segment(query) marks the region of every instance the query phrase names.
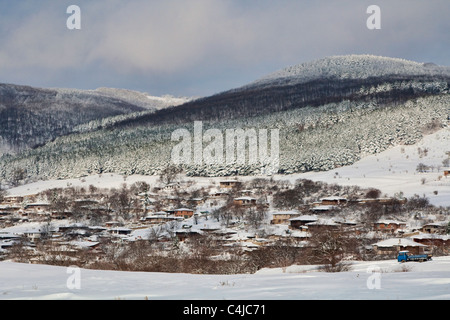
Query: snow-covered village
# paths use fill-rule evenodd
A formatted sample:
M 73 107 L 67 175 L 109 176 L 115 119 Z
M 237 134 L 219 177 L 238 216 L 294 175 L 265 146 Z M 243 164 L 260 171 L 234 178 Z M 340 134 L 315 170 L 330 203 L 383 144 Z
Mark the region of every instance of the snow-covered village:
M 136 272 L 146 272 L 150 275 L 173 275 L 174 279 L 185 274 L 222 277 L 213 281 L 212 287 L 224 290 L 218 295 L 203 294 L 193 289 L 195 299 L 246 297 L 242 288 L 236 289 L 237 278 L 244 275 L 261 277 L 279 275 L 334 274 L 338 279 L 345 275 L 362 273 L 367 282 L 375 267 L 385 279 L 388 274 L 411 273 L 418 268 L 430 267 L 433 272 L 448 270 L 450 245 L 448 193 L 450 189 L 449 177 L 445 167 L 424 173 L 410 165 L 421 161 L 440 162 L 447 156 L 434 148 L 448 139 L 448 129 L 444 129 L 420 142 L 428 145 L 430 152 L 427 158 L 418 152 L 417 145 L 387 151 L 377 156 L 378 160 L 391 159 L 390 168 L 368 171 L 377 161 L 372 159 L 338 171 L 286 176 L 262 177 L 191 178 L 170 169 L 158 176 L 128 176 L 105 174 L 67 180 L 42 181 L 18 186 L 2 195 L 0 234 L 1 259 L 0 268 L 8 270 L 10 263 L 61 268 L 61 282 L 69 276 L 63 271 L 75 266 L 84 272 L 125 271 L 130 278 Z M 64 281 L 58 294 L 50 292 L 56 298 L 85 298 L 144 299 L 152 296 L 152 291 L 135 296 L 131 288 L 119 294 L 118 288 L 111 288 L 113 296 L 67 289 Z M 280 293 L 282 299 L 301 298 L 336 298 L 341 292 L 334 290 L 336 297 L 328 291 L 309 296 L 292 292 L 293 288 L 286 289 L 290 296 Z M 397 292 L 389 298 L 446 298 L 449 292 L 423 296 L 418 289 L 404 296 Z M 398 262 L 398 254 L 404 250 L 413 256 L 427 256 L 426 262 Z M 369 299 L 385 299 L 369 287 L 370 283 L 363 283 Z M 152 297 L 158 299 L 184 298 L 161 290 Z M 389 185 L 398 175 L 405 179 L 400 190 Z M 337 177 L 332 180 L 344 182 L 329 184 L 322 181 L 327 173 Z M 44 297 L 37 288 L 23 297 Z M 359 288 L 347 298 L 361 298 Z M 357 187 L 359 173 L 365 183 Z M 3 298 L 14 298 L 9 293 L 5 289 Z M 273 299 L 272 295 L 262 295 L 261 299 Z M 416 184 L 424 193 L 418 194 Z M 6 271 L 5 277 L 15 276 Z M 280 286 L 287 279 L 279 279 Z M 54 271 L 43 269 L 43 274 Z M 389 193 L 382 191 L 383 184 Z M 187 281 L 184 275 L 179 282 Z M 377 187 L 367 187 L 371 183 Z
M 142 180 L 129 184 L 126 177 L 110 175 L 116 182 L 122 180 L 122 185 L 112 189 L 100 188 L 82 178 L 76 186 L 48 189 L 36 194 L 20 195 L 5 195 L 0 206 L 1 218 L 0 241 L 3 258 L 26 263 L 41 263 L 67 266 L 76 264 L 85 267 L 119 270 L 204 273 L 252 273 L 264 267 L 287 267 L 293 264 L 322 264 L 331 270 L 346 267 L 345 261 L 350 259 L 365 260 L 396 259 L 399 250 L 407 250 L 414 254 L 447 255 L 450 243 L 449 228 L 449 207 L 433 206 L 425 196 L 386 196 L 379 189 L 331 184 L 304 179 L 293 181 L 262 178 L 226 179 L 203 179 L 202 183 L 173 177 L 174 181 L 163 183 L 164 177 L 154 178 L 154 187 Z M 107 175 L 95 177 L 97 181 L 109 181 Z M 149 255 L 159 258 L 139 261 L 135 261 Z M 329 239 L 332 243 L 325 245 L 322 239 Z M 329 251 L 333 243 L 335 251 Z
M 158 1 L 81 1 L 74 3 L 27 0 L 0 4 L 0 239 L 0 300 L 128 300 L 159 301 L 147 310 L 160 311 L 167 317 L 280 316 L 283 310 L 294 316 L 302 312 L 298 300 L 450 300 L 450 74 L 448 0 L 425 2 L 416 0 L 380 1 L 370 5 L 356 0 L 321 3 L 302 1 Z M 296 302 L 277 309 L 269 300 Z

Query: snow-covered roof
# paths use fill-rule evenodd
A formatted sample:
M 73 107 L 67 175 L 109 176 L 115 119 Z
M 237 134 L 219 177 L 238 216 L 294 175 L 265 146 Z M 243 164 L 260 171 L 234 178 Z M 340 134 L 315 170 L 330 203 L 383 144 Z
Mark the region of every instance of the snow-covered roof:
M 338 201 L 342 200 L 346 201 L 347 199 L 348 198 L 337 196 L 329 196 L 327 197 L 322 198 L 319 200 L 323 201 L 324 200 L 333 201 L 340 200 Z
M 336 208 L 336 206 L 330 205 L 320 205 L 322 206 L 317 206 L 312 208 L 311 210 L 314 211 L 327 211 L 332 210 Z
M 429 222 L 431 223 L 427 223 L 423 225 L 423 227 L 428 226 L 442 227 L 446 227 L 448 224 L 448 222 Z
M 437 239 L 441 240 L 448 241 L 450 240 L 450 235 L 431 234 L 427 233 L 422 233 L 420 234 L 411 236 L 412 239 L 429 240 Z
M 100 201 L 93 199 L 77 199 L 73 202 L 79 203 L 88 202 L 97 203 Z
M 291 218 L 290 221 L 317 221 L 318 219 L 318 217 L 314 215 L 302 215 L 300 216 Z
M 0 239 L 5 239 L 20 238 L 20 236 L 9 232 L 0 232 Z
M 131 232 L 133 230 L 125 227 L 115 227 L 108 230 L 113 231 L 122 231 L 129 232 L 127 231 Z
M 241 197 L 235 198 L 235 200 L 255 200 L 257 199 L 252 197 L 246 196 Z
M 396 220 L 382 219 L 384 220 L 378 220 L 377 223 L 380 224 L 395 224 L 399 225 L 402 224 L 406 224 L 406 222 L 404 222 Z
M 89 226 L 84 223 L 80 222 L 75 222 L 73 223 L 72 223 L 64 225 L 59 226 L 59 228 L 89 228 Z
M 356 221 L 347 219 L 345 218 L 335 218 L 334 221 L 338 223 L 349 225 L 357 225 L 358 223 Z
M 318 218 L 320 219 L 316 219 L 318 220 L 305 224 L 308 226 L 309 225 L 323 225 L 334 226 L 338 225 L 334 220 L 330 219 Z
M 405 238 L 393 238 L 385 240 L 375 243 L 374 246 L 381 247 L 393 247 L 398 246 L 405 247 L 409 246 L 410 247 L 425 247 L 427 246 L 409 239 Z
M 299 212 L 295 210 L 292 210 L 288 211 L 277 211 L 272 213 L 272 215 L 290 215 L 299 214 Z
M 99 244 L 99 242 L 95 241 L 71 241 L 70 244 L 76 247 L 83 248 L 89 248 L 95 246 Z

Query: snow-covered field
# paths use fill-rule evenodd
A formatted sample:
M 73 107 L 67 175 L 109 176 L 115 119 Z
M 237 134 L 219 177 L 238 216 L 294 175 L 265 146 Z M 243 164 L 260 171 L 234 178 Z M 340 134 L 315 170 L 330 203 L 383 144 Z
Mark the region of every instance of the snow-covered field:
M 450 152 L 450 128 L 444 128 L 434 133 L 426 136 L 415 145 L 394 147 L 378 154 L 368 156 L 352 165 L 325 172 L 311 172 L 292 176 L 295 177 L 327 182 L 342 185 L 356 185 L 367 188 L 371 187 L 378 188 L 384 193 L 390 196 L 401 193 L 407 198 L 416 195 L 428 197 L 431 204 L 438 206 L 450 206 L 450 176 L 444 177 L 442 161 L 447 158 L 446 152 Z M 429 172 L 421 173 L 416 171 L 418 163 L 436 167 Z M 419 147 L 422 152 L 419 153 Z M 423 152 L 426 148 L 427 152 Z
M 336 299 L 343 300 L 349 299 L 368 300 L 410 300 L 421 299 L 444 300 L 450 299 L 450 257 L 437 257 L 430 261 L 422 263 L 412 262 L 401 264 L 394 260 L 371 262 L 354 262 L 350 271 L 337 273 L 316 272 L 313 266 L 292 266 L 285 269 L 264 269 L 255 274 L 221 275 L 205 275 L 104 271 L 99 270 L 73 269 L 63 267 L 5 262 L 0 262 L 0 300 L 10 299 L 111 300 L 115 299 L 138 300 L 272 300 Z

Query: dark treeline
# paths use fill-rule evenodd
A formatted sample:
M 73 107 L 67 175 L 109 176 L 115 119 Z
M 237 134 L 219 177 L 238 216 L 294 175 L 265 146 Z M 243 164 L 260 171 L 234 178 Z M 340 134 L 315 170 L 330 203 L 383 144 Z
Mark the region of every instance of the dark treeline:
M 439 94 L 441 89 L 431 84 L 440 81 L 450 86 L 450 78 L 431 76 L 393 76 L 388 78 L 381 78 L 377 77 L 364 79 L 321 79 L 295 85 L 285 84 L 278 84 L 271 86 L 250 86 L 232 90 L 189 102 L 182 105 L 161 110 L 132 119 L 127 119 L 114 125 L 118 127 L 167 124 L 179 124 L 196 121 L 211 121 L 228 120 L 246 117 L 252 117 L 310 106 L 315 107 L 331 103 L 338 103 L 345 100 L 368 102 L 373 102 L 380 106 L 394 103 L 399 104 L 411 99 Z M 388 84 L 392 86 L 390 90 L 376 93 L 361 92 L 362 88 L 371 88 Z

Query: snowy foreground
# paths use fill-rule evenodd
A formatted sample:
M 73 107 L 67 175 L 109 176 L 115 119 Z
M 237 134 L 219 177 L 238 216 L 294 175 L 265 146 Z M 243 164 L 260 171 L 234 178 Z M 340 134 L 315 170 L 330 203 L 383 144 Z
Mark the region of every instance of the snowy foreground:
M 370 262 L 354 262 L 349 272 L 329 273 L 315 271 L 315 266 L 293 266 L 283 269 L 264 269 L 254 274 L 224 275 L 204 275 L 109 271 L 78 269 L 41 265 L 0 262 L 0 299 L 75 300 L 198 300 L 324 300 L 413 300 L 417 299 L 446 300 L 450 299 L 450 256 L 448 257 L 435 257 L 431 262 L 410 262 L 401 264 L 394 260 Z

